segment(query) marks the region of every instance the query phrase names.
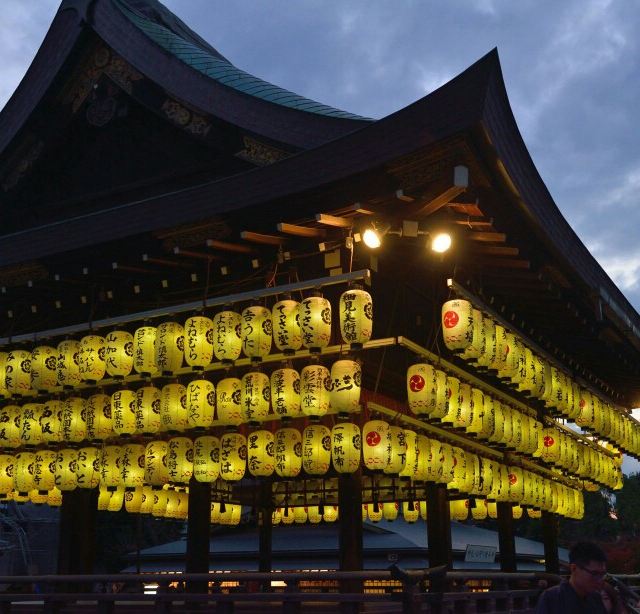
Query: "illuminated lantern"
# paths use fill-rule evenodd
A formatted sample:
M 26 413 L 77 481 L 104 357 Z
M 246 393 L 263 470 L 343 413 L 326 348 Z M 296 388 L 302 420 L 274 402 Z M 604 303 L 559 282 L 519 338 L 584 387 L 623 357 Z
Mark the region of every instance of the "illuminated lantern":
M 210 318 L 203 316 L 194 316 L 187 319 L 184 326 L 184 355 L 186 363 L 195 370 L 202 370 L 211 363 L 213 356 L 213 341 L 214 335 L 213 322 Z
M 417 435 L 413 430 L 404 429 L 405 453 L 405 459 L 404 466 L 400 473 L 399 472 L 400 477 L 406 477 L 414 479 L 419 470 L 419 461 L 420 449 L 418 446 L 418 440 Z
M 339 473 L 352 473 L 358 470 L 360 465 L 361 451 L 361 434 L 358 425 L 351 423 L 338 423 L 332 428 L 331 435 L 331 453 L 333 468 Z
M 221 510 L 220 519 L 220 524 L 230 526 L 234 526 L 238 525 L 242 515 L 242 506 L 238 504 L 227 503 L 224 511 Z
M 597 397 L 585 389 L 580 389 L 580 395 L 579 406 L 580 412 L 575 421 L 576 425 L 584 428 L 593 424 L 594 420 L 594 401 Z
M 244 421 L 254 425 L 259 423 L 268 417 L 270 409 L 270 380 L 267 374 L 257 371 L 252 371 L 243 375 L 241 382 L 241 393 L 240 402 L 243 414 Z
M 344 415 L 358 411 L 360 404 L 360 398 L 362 374 L 360 366 L 358 362 L 351 360 L 338 360 L 332 364 L 331 371 L 330 407 L 340 415 Z
M 493 399 L 487 394 L 485 394 L 484 399 L 482 421 L 481 427 L 478 436 L 482 439 L 487 440 L 493 434 L 495 426 L 495 408 Z
M 355 286 L 346 291 L 341 295 L 339 304 L 340 318 L 340 327 L 342 338 L 345 344 L 350 344 L 352 348 L 356 349 L 361 348 L 363 344 L 371 338 L 373 324 L 372 299 L 369 293 L 360 287 Z
M 484 324 L 485 316 L 480 310 L 473 308 L 472 311 L 472 334 L 471 343 L 464 351 L 461 355 L 462 359 L 468 360 L 473 364 L 477 364 L 477 360 L 485 351 L 486 345 L 485 328 Z
M 40 346 L 35 348 L 31 354 L 31 389 L 39 391 L 51 391 L 58 385 L 57 374 L 57 363 L 58 353 L 57 349 L 49 346 Z
M 416 522 L 420 516 L 420 507 L 418 501 L 404 501 L 402 505 L 402 513 L 403 517 L 406 522 L 411 524 Z
M 319 293 L 316 293 L 306 298 L 300 303 L 299 310 L 299 321 L 301 329 L 303 345 L 312 352 L 319 353 L 321 349 L 328 346 L 331 336 L 331 327 L 332 319 L 331 306 L 330 302 Z
M 20 451 L 15 455 L 14 468 L 14 487 L 17 492 L 24 494 L 36 488 L 35 477 L 35 452 Z
M 104 337 L 96 335 L 87 335 L 80 340 L 79 368 L 81 379 L 89 383 L 94 383 L 100 380 L 104 377 L 106 371 L 105 352 L 105 341 Z
M 142 485 L 132 490 L 125 491 L 124 498 L 124 502 L 125 510 L 129 513 L 140 513 L 142 507 L 144 495 Z
M 492 353 L 491 359 L 489 363 L 489 369 L 496 371 L 500 371 L 505 367 L 509 350 L 507 332 L 501 325 L 495 323 L 495 347 Z
M 441 424 L 453 425 L 455 421 L 459 411 L 460 383 L 459 379 L 450 376 L 446 376 L 445 388 L 446 392 L 446 398 L 445 402 L 446 410 L 444 414 L 441 418 Z
M 218 524 L 220 520 L 220 508 L 221 504 L 218 502 L 211 502 L 210 507 L 210 524 Z M 273 512 L 275 514 L 277 510 Z
M 541 514 L 541 510 L 537 510 L 532 508 L 527 508 L 527 514 L 530 518 L 534 519 L 541 518 L 542 512 Z
M 464 521 L 468 519 L 469 511 L 469 499 L 459 499 L 457 500 L 450 501 L 450 514 L 452 519 L 459 521 Z
M 271 403 L 274 413 L 278 416 L 284 418 L 293 417 L 297 417 L 301 415 L 300 389 L 300 377 L 297 371 L 289 367 L 283 367 L 272 372 L 270 380 L 271 390 Z
M 471 422 L 466 429 L 467 433 L 474 435 L 478 435 L 482 429 L 484 414 L 484 407 L 485 403 L 484 398 L 484 392 L 472 386 L 472 394 L 471 398 L 472 402 L 472 417 Z
M 136 392 L 126 389 L 115 391 L 111 396 L 111 411 L 113 432 L 122 436 L 133 435 L 136 431 Z
M 281 477 L 296 477 L 300 472 L 302 464 L 302 440 L 300 432 L 294 428 L 282 428 L 275 431 L 275 469 L 277 474 Z
M 56 461 L 55 486 L 62 491 L 69 491 L 74 490 L 77 486 L 77 451 L 72 449 L 66 448 L 58 451 Z
M 320 510 L 319 506 L 313 505 L 311 506 L 307 506 L 307 511 L 308 519 L 311 524 L 319 524 L 322 520 L 322 514 L 320 514 Z
M 152 512 L 154 501 L 154 492 L 152 486 L 145 485 L 142 489 L 142 501 L 140 509 L 140 514 L 151 514 Z
M 429 438 L 421 434 L 415 435 L 415 453 L 416 458 L 414 463 L 405 465 L 405 470 L 413 472 L 411 478 L 416 482 L 423 482 L 429 480 L 430 476 L 431 462 L 431 442 Z M 408 453 L 409 457 L 409 442 L 412 435 L 407 435 Z M 412 433 L 410 430 L 405 432 Z
M 220 448 L 220 476 L 223 480 L 230 481 L 236 481 L 243 478 L 246 470 L 247 454 L 247 441 L 244 435 L 237 433 L 226 433 L 221 437 Z
M 83 447 L 78 450 L 76 458 L 76 481 L 79 488 L 91 489 L 95 488 L 99 485 L 101 474 L 101 467 L 102 453 L 100 449 L 95 447 Z
M 503 368 L 498 371 L 498 377 L 504 380 L 508 380 L 518 372 L 520 355 L 524 347 L 521 341 L 517 336 L 510 332 L 506 332 L 506 359 Z
M 513 417 L 516 412 L 513 408 L 503 403 L 501 404 L 502 420 L 503 436 L 499 443 L 504 447 L 509 448 L 513 448 L 513 424 L 514 422 Z
M 444 341 L 447 348 L 456 353 L 461 353 L 470 346 L 473 339 L 473 320 L 472 305 L 468 300 L 449 300 L 443 304 L 441 312 L 442 318 L 442 326 Z
M 187 386 L 187 427 L 198 430 L 203 430 L 212 426 L 214 420 L 216 395 L 214 384 L 208 380 L 204 379 L 200 379 L 189 382 Z
M 496 326 L 494 322 L 490 317 L 484 316 L 482 323 L 484 329 L 482 337 L 482 347 L 480 356 L 477 359 L 477 366 L 480 368 L 489 369 L 495 356 L 496 346 Z
M 523 472 L 521 468 L 513 466 L 508 466 L 508 492 L 507 496 L 509 501 L 517 503 L 522 501 L 524 497 L 524 485 Z
M 383 517 L 386 521 L 391 522 L 397 519 L 399 511 L 399 504 L 396 502 L 383 502 L 382 507 Z
M 184 355 L 184 329 L 182 325 L 176 322 L 164 322 L 157 327 L 155 343 L 155 362 L 162 375 L 172 375 L 182 367 Z
M 133 336 L 133 367 L 136 372 L 144 376 L 152 376 L 159 373 L 159 369 L 156 360 L 156 348 L 157 328 L 152 326 L 143 326 L 136 329 Z
M 106 335 L 105 340 L 105 359 L 106 373 L 111 377 L 118 379 L 128 376 L 133 371 L 134 355 L 134 350 L 133 335 L 127 331 L 119 330 L 115 330 Z
M 64 442 L 79 443 L 86 439 L 87 434 L 86 419 L 86 400 L 80 397 L 70 397 L 65 399 L 63 404 L 61 421 L 62 433 L 62 438 Z
M 241 335 L 242 349 L 245 355 L 253 360 L 258 361 L 267 356 L 271 350 L 272 340 L 272 318 L 270 310 L 265 307 L 258 305 L 253 305 L 243 310 L 241 324 Z
M 0 495 L 6 495 L 12 491 L 14 487 L 15 457 L 7 454 L 0 454 Z
M 368 469 L 382 471 L 387 466 L 388 458 L 388 448 L 390 447 L 389 434 L 389 424 L 381 420 L 373 420 L 366 422 L 362 429 L 363 449 L 363 456 L 364 464 Z
M 193 464 L 193 473 L 196 481 L 208 483 L 213 482 L 218 478 L 220 471 L 220 440 L 213 436 L 205 435 L 195 439 L 193 446 L 194 453 Z
M 455 462 L 453 447 L 445 442 L 435 442 L 439 447 L 434 459 L 437 465 L 438 474 L 437 477 L 437 482 L 440 483 L 447 484 L 453 480 L 453 473 Z
M 100 487 L 99 492 L 97 504 L 97 511 L 107 511 L 108 509 L 110 499 L 112 493 L 104 488 Z
M 517 520 L 522 518 L 523 510 L 523 508 L 519 505 L 513 505 L 512 510 L 512 517 Z
M 193 472 L 193 444 L 190 438 L 182 437 L 175 437 L 168 440 L 167 468 L 171 482 L 175 483 L 188 484 Z
M 483 496 L 487 496 L 491 493 L 492 485 L 493 487 L 494 470 L 497 465 L 497 462 L 484 458 L 479 458 L 479 484 L 477 494 Z
M 160 487 L 168 483 L 170 479 L 167 468 L 168 443 L 160 440 L 149 442 L 145 448 L 145 469 L 144 480 L 146 484 L 156 487 Z
M 265 430 L 259 430 L 249 433 L 247 439 L 247 466 L 250 474 L 254 476 L 269 476 L 273 474 L 274 468 L 274 454 L 275 440 L 272 432 Z
M 145 464 L 145 448 L 144 444 L 128 443 L 122 446 L 122 452 L 120 466 L 122 477 L 122 481 L 125 489 L 130 490 L 137 488 L 141 488 L 144 484 Z
M 232 425 L 236 426 L 242 424 L 243 420 L 243 414 L 240 400 L 241 396 L 241 380 L 237 378 L 229 377 L 218 382 L 216 389 L 216 395 L 217 417 L 222 425 Z
M 79 342 L 75 340 L 66 340 L 59 343 L 57 347 L 58 354 L 57 371 L 57 377 L 58 383 L 66 389 L 72 388 L 78 386 L 82 380 L 79 367 L 81 347 Z
M 44 405 L 39 403 L 27 403 L 21 407 L 22 416 L 20 425 L 21 427 L 20 439 L 23 446 L 28 447 L 38 446 L 43 441 L 40 420 Z
M 471 512 L 473 520 L 486 520 L 488 513 L 488 505 L 486 500 L 482 499 L 475 499 L 472 503 L 471 508 Z
M 273 510 L 271 518 L 271 522 L 272 526 L 275 526 L 281 523 L 282 515 L 280 508 L 277 508 Z M 213 520 L 210 521 L 213 522 Z
M 62 492 L 58 488 L 54 487 L 54 488 L 47 492 L 46 504 L 50 507 L 60 507 L 62 504 Z
M 56 399 L 49 399 L 45 403 L 40 416 L 40 429 L 42 432 L 42 441 L 46 444 L 56 444 L 62 442 L 62 410 L 64 406 L 63 402 Z M 2 439 L 0 439 L 0 446 L 2 446 Z M 3 420 L 0 416 L 0 422 Z
M 288 297 L 274 304 L 272 311 L 273 337 L 275 344 L 278 349 L 286 354 L 292 354 L 302 346 L 302 335 L 299 320 L 299 303 Z
M 136 403 L 135 407 L 136 423 L 136 432 L 144 435 L 148 435 L 158 433 L 161 429 L 160 407 L 161 403 L 161 390 L 154 386 L 149 385 L 139 388 L 136 392 Z
M 103 447 L 100 468 L 100 486 L 110 491 L 113 491 L 118 488 L 124 486 L 121 470 L 122 447 L 117 445 L 109 445 Z
M 387 456 L 386 463 L 384 467 L 384 473 L 396 475 L 401 473 L 404 468 L 406 460 L 406 453 L 407 449 L 405 431 L 400 427 L 393 425 L 389 425 L 387 435 L 388 440 L 387 451 Z
M 294 523 L 294 515 L 293 508 L 285 507 L 281 509 L 281 521 L 283 525 L 289 525 Z
M 111 494 L 107 507 L 107 511 L 112 512 L 118 512 L 122 509 L 124 501 L 124 496 L 125 492 L 123 487 L 119 487 L 114 490 Z
M 338 519 L 339 515 L 339 509 L 337 505 L 325 505 L 324 508 L 323 521 L 330 523 L 334 522 Z
M 153 504 L 151 513 L 153 517 L 157 517 L 160 518 L 165 516 L 169 501 L 169 495 L 167 490 L 153 490 Z
M 311 424 L 303 430 L 302 464 L 304 471 L 309 475 L 324 475 L 329 469 L 331 462 L 331 431 L 325 426 L 318 424 Z
M 178 383 L 172 383 L 164 386 L 161 391 L 160 416 L 162 430 L 170 432 L 179 432 L 185 430 L 188 424 L 188 420 L 186 404 L 186 388 L 182 385 Z
M 9 398 L 10 394 L 6 387 L 6 367 L 8 356 L 8 352 L 0 352 L 0 398 Z
M 302 412 L 306 415 L 314 417 L 318 417 L 327 413 L 330 405 L 331 379 L 331 375 L 328 369 L 322 365 L 318 364 L 311 364 L 304 367 L 301 372 L 300 393 L 301 406 Z
M 57 452 L 52 450 L 38 450 L 35 454 L 34 474 L 33 479 L 37 490 L 41 495 L 55 488 L 55 479 Z
M 111 396 L 100 393 L 91 396 L 87 399 L 86 406 L 86 417 L 87 439 L 93 441 L 100 442 L 110 437 L 114 434 L 111 409 Z
M 416 415 L 432 418 L 440 418 L 445 415 L 447 408 L 447 393 L 446 374 L 430 365 L 421 363 L 410 366 L 407 373 L 407 387 L 409 407 Z
M 303 524 L 307 522 L 308 516 L 307 507 L 301 506 L 295 506 L 293 510 L 294 521 L 298 524 Z
M 216 359 L 226 364 L 231 363 L 239 358 L 242 348 L 241 327 L 242 329 L 242 318 L 240 314 L 229 310 L 225 310 L 215 315 L 213 321 L 213 351 Z
M 376 523 L 382 520 L 383 514 L 383 509 L 382 504 L 376 503 L 370 503 L 366 505 L 366 512 L 369 522 Z
M 464 488 L 467 476 L 467 457 L 465 451 L 455 445 L 451 448 L 453 449 L 454 462 L 451 481 L 447 482 L 447 489 L 455 493 L 460 492 L 464 492 Z
M 23 396 L 29 393 L 31 389 L 31 353 L 24 350 L 11 350 L 7 357 L 5 369 L 5 381 L 7 392 L 11 395 L 18 396 Z
M 504 404 L 500 401 L 496 399 L 491 399 L 493 407 L 494 421 L 494 427 L 487 440 L 496 444 L 502 443 L 504 438 L 504 423 L 505 419 Z
M 554 427 L 544 428 L 542 435 L 542 446 L 540 450 L 540 456 L 543 461 L 554 464 L 559 460 L 560 452 L 559 437 L 560 433 Z
M 457 430 L 465 430 L 470 426 L 473 415 L 472 414 L 472 387 L 468 384 L 464 382 L 460 382 L 458 389 L 457 411 L 452 424 L 453 428 Z

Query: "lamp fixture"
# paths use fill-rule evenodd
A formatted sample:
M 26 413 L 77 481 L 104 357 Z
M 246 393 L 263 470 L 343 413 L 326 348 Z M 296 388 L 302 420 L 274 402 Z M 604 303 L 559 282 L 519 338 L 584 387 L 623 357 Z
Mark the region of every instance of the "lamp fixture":
M 401 228 L 392 229 L 390 224 L 378 221 L 372 222 L 362 233 L 362 240 L 367 247 L 371 249 L 377 249 L 381 247 L 383 241 L 383 237 L 387 235 L 396 235 L 400 237 L 414 238 L 420 236 L 427 236 L 429 239 L 428 245 L 431 250 L 437 253 L 442 254 L 448 251 L 451 247 L 453 243 L 452 235 L 445 230 L 431 231 L 419 229 L 417 221 L 403 220 Z
M 430 246 L 432 250 L 437 253 L 443 253 L 449 250 L 452 244 L 452 238 L 450 234 L 446 232 L 438 232 L 431 237 L 431 242 Z
M 362 240 L 366 246 L 372 249 L 376 249 L 380 247 L 382 242 L 380 234 L 372 227 L 365 229 L 362 235 Z

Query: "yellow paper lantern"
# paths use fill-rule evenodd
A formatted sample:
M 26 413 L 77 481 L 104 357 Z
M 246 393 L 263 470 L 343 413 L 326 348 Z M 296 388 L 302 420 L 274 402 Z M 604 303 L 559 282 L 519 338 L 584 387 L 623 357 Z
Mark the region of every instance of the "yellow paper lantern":
M 156 440 L 148 443 L 145 448 L 145 467 L 144 480 L 146 484 L 155 487 L 161 487 L 170 481 L 167 465 L 168 443 L 164 441 Z
M 390 446 L 389 435 L 389 424 L 381 420 L 373 420 L 366 422 L 362 429 L 363 449 L 363 460 L 366 467 L 371 470 L 383 471 L 386 467 L 389 460 L 389 450 Z
M 495 324 L 495 346 L 492 350 L 492 353 L 489 365 L 490 370 L 499 371 L 505 368 L 508 352 L 509 350 L 507 332 L 500 324 Z
M 391 522 L 397 519 L 399 511 L 400 505 L 396 502 L 383 502 L 382 507 L 383 517 L 386 521 Z
M 165 517 L 169 501 L 169 491 L 165 490 L 154 490 L 153 493 L 153 505 L 151 513 L 153 517 L 161 518 Z
M 407 372 L 407 390 L 409 407 L 413 413 L 419 416 L 434 417 L 440 418 L 446 414 L 447 391 L 446 374 L 428 364 L 420 363 L 410 366 Z
M 175 437 L 168 440 L 167 468 L 171 483 L 188 484 L 193 472 L 193 443 L 189 438 L 183 437 Z
M 113 512 L 118 512 L 122 509 L 124 501 L 124 496 L 125 492 L 123 487 L 119 487 L 112 491 L 108 502 L 106 511 Z
M 459 521 L 464 521 L 468 519 L 469 511 L 470 504 L 468 499 L 460 499 L 456 500 L 450 501 L 450 514 L 452 519 Z
M 30 393 L 31 389 L 31 353 L 25 350 L 11 350 L 7 357 L 5 368 L 5 378 L 6 390 L 10 395 L 19 396 L 24 396 Z
M 440 483 L 447 484 L 453 480 L 453 473 L 455 462 L 453 447 L 445 442 L 436 442 L 440 444 L 435 459 L 438 469 L 437 482 Z
M 480 310 L 473 308 L 472 311 L 472 335 L 471 344 L 462 352 L 461 356 L 464 360 L 468 360 L 473 364 L 477 364 L 477 360 L 485 352 L 486 346 L 485 326 L 484 321 L 486 318 Z
M 124 502 L 125 510 L 129 513 L 140 513 L 142 507 L 144 495 L 142 485 L 132 490 L 125 491 L 124 498 Z
M 55 478 L 56 470 L 57 452 L 52 450 L 38 450 L 35 454 L 34 474 L 33 479 L 37 490 L 41 495 L 55 488 Z
M 10 394 L 6 387 L 6 368 L 8 356 L 8 352 L 0 352 L 0 398 L 9 398 Z
M 225 310 L 216 314 L 213 320 L 213 351 L 216 359 L 226 364 L 231 363 L 239 358 L 242 350 L 242 339 L 241 335 L 242 323 L 242 318 L 239 313 L 229 310 Z
M 302 439 L 303 443 L 302 452 L 302 465 L 305 472 L 309 475 L 323 475 L 327 473 L 331 463 L 331 447 L 332 438 L 331 431 L 325 426 L 318 424 L 311 424 L 304 429 Z
M 220 450 L 220 475 L 223 480 L 228 481 L 236 481 L 243 478 L 246 470 L 247 454 L 247 441 L 244 435 L 237 433 L 226 433 L 221 437 Z
M 57 371 L 57 379 L 59 384 L 66 389 L 70 389 L 78 386 L 82 382 L 79 365 L 81 348 L 79 342 L 75 340 L 66 340 L 59 343 L 57 347 L 58 354 Z
M 339 509 L 337 505 L 325 505 L 324 508 L 323 520 L 328 523 L 334 522 L 338 519 L 339 515 Z
M 277 508 L 273 510 L 271 518 L 271 522 L 272 526 L 275 526 L 281 523 L 282 517 L 282 513 L 280 508 Z M 212 518 L 211 522 L 213 523 L 213 506 L 212 509 Z
M 194 442 L 193 474 L 196 481 L 208 483 L 214 482 L 218 478 L 220 471 L 220 440 L 215 436 L 204 435 L 195 439 Z
M 73 491 L 77 486 L 77 451 L 69 448 L 58 450 L 56 461 L 56 465 L 55 484 L 58 489 L 62 491 Z
M 387 434 L 388 442 L 386 463 L 383 469 L 384 473 L 393 475 L 400 474 L 404 468 L 406 460 L 406 442 L 405 431 L 400 427 L 393 425 L 389 425 Z
M 342 422 L 337 424 L 332 428 L 331 435 L 331 453 L 333 468 L 339 473 L 352 473 L 358 470 L 360 465 L 361 451 L 361 434 L 358 425 L 351 423 Z
M 156 350 L 157 328 L 152 326 L 143 326 L 136 329 L 133 336 L 133 359 L 134 357 L 133 367 L 136 372 L 144 376 L 151 376 L 159 374 L 159 369 L 156 359 Z
M 98 447 L 84 447 L 77 450 L 76 465 L 76 482 L 78 487 L 88 489 L 96 488 L 100 484 L 102 452 Z
M 160 414 L 161 398 L 161 390 L 154 386 L 149 385 L 139 388 L 136 392 L 136 401 L 135 410 L 136 422 L 135 424 L 136 432 L 144 435 L 148 435 L 157 433 L 161 430 L 162 426 Z
M 471 512 L 473 520 L 483 520 L 487 518 L 488 512 L 488 505 L 485 499 L 475 499 L 471 505 Z
M 117 445 L 107 445 L 102 450 L 102 455 L 100 463 L 100 486 L 110 491 L 113 491 L 120 487 L 124 488 L 123 480 L 121 470 L 122 447 Z
M 21 451 L 15 454 L 14 471 L 14 489 L 22 494 L 27 494 L 32 490 L 36 488 L 35 477 L 35 460 L 36 456 L 35 452 Z
M 155 346 L 155 362 L 163 375 L 172 375 L 182 367 L 184 355 L 184 329 L 182 325 L 176 322 L 164 322 L 157 327 Z
M 73 396 L 65 399 L 63 404 L 61 422 L 62 438 L 64 442 L 79 443 L 86 439 L 87 434 L 86 419 L 86 400 L 80 397 Z
M 38 403 L 28 403 L 22 406 L 21 411 L 22 415 L 20 424 L 21 428 L 20 438 L 21 444 L 26 447 L 33 447 L 39 445 L 43 442 L 42 432 L 40 424 L 40 419 L 45 405 Z
M 358 362 L 346 359 L 333 362 L 331 369 L 330 407 L 340 415 L 344 415 L 358 411 L 360 406 L 360 400 L 362 373 L 361 368 Z
M 270 409 L 270 394 L 271 392 L 269 376 L 259 371 L 252 371 L 243 375 L 241 382 L 241 393 L 240 402 L 243 414 L 243 419 L 250 424 L 257 424 L 268 417 Z
M 118 379 L 128 376 L 133 371 L 134 355 L 134 350 L 133 335 L 126 331 L 120 330 L 116 330 L 107 334 L 105 338 L 105 363 L 106 373 L 111 377 Z
M 44 392 L 53 390 L 58 385 L 57 372 L 58 353 L 57 349 L 49 346 L 40 346 L 35 348 L 31 354 L 31 389 Z
M 376 503 L 370 503 L 366 505 L 366 514 L 369 521 L 373 523 L 376 523 L 382 520 L 383 514 L 383 508 L 382 504 Z
M 423 434 L 417 434 L 415 444 L 416 451 L 415 453 L 417 457 L 413 469 L 412 479 L 416 482 L 429 481 L 432 458 L 431 457 L 431 440 Z
M 322 516 L 319 506 L 311 505 L 306 507 L 307 516 L 308 520 L 311 524 L 319 524 L 322 520 Z
M 237 426 L 243 423 L 243 416 L 241 402 L 241 388 L 242 384 L 240 379 L 233 377 L 229 377 L 221 380 L 216 387 L 216 395 L 217 417 L 221 424 L 226 426 L 231 425 Z
M 361 287 L 355 286 L 341 294 L 339 305 L 340 317 L 340 329 L 343 340 L 345 344 L 350 344 L 352 348 L 358 349 L 371 338 L 373 324 L 372 301 L 371 295 Z
M 15 459 L 14 455 L 4 454 L 0 454 L 0 495 L 6 495 L 12 491 L 14 487 Z
M 211 363 L 213 356 L 213 340 L 214 336 L 213 321 L 208 317 L 199 315 L 188 318 L 185 323 L 184 328 L 184 355 L 186 363 L 195 370 L 202 370 Z
M 41 491 L 34 489 L 28 493 L 28 497 L 29 501 L 35 505 L 42 505 L 46 504 L 48 496 L 48 491 Z
M 271 311 L 265 307 L 258 305 L 253 305 L 243 310 L 242 314 L 241 333 L 242 349 L 245 355 L 253 360 L 258 361 L 267 356 L 271 350 L 272 340 L 272 320 Z
M 460 385 L 460 379 L 450 376 L 446 376 L 446 380 L 445 384 L 446 394 L 445 404 L 446 410 L 440 421 L 444 424 L 453 426 L 459 411 Z
M 86 415 L 87 439 L 93 441 L 100 442 L 110 437 L 114 434 L 112 417 L 112 400 L 110 396 L 105 394 L 99 393 L 89 397 L 86 404 Z
M 268 476 L 272 475 L 275 467 L 275 439 L 273 433 L 267 430 L 259 430 L 249 433 L 247 439 L 247 467 L 250 474 L 257 477 L 262 476 Z
M 300 387 L 301 407 L 303 414 L 313 417 L 319 417 L 327 413 L 330 405 L 331 375 L 328 369 L 322 365 L 318 364 L 312 364 L 306 366 L 302 369 Z
M 146 453 L 144 444 L 131 443 L 127 443 L 122 446 L 122 453 L 120 459 L 120 467 L 124 488 L 130 490 L 140 488 L 144 485 Z
M 216 397 L 214 384 L 208 380 L 204 379 L 199 379 L 190 382 L 186 387 L 187 393 L 187 425 L 189 429 L 203 430 L 210 427 L 213 424 L 215 412 L 215 403 Z
M 46 504 L 50 507 L 60 507 L 62 504 L 62 492 L 56 487 L 48 492 L 47 497 Z
M 472 387 L 468 384 L 464 382 L 460 382 L 458 389 L 457 411 L 452 424 L 453 428 L 457 430 L 465 430 L 469 428 L 473 417 L 472 406 Z
M 420 450 L 418 446 L 418 442 L 417 433 L 408 429 L 404 429 L 405 453 L 404 467 L 399 474 L 400 477 L 406 477 L 411 479 L 415 479 L 415 476 L 419 470 L 419 458 Z
M 286 354 L 292 354 L 302 346 L 302 335 L 299 320 L 299 303 L 289 297 L 277 302 L 273 307 L 272 312 L 273 336 L 275 344 L 278 349 Z
M 186 387 L 178 383 L 171 383 L 164 386 L 161 391 L 160 416 L 162 430 L 169 432 L 180 432 L 186 429 L 188 425 L 188 420 L 186 396 Z
M 80 343 L 79 366 L 80 376 L 83 381 L 90 383 L 94 383 L 100 380 L 104 377 L 106 371 L 105 352 L 105 341 L 104 337 L 96 335 L 86 335 L 81 339 Z
M 271 403 L 274 413 L 278 416 L 284 418 L 292 418 L 302 416 L 300 394 L 300 376 L 296 370 L 290 367 L 286 366 L 273 371 L 270 378 L 271 392 Z
M 302 440 L 300 432 L 294 428 L 281 428 L 276 431 L 274 435 L 275 441 L 275 469 L 277 474 L 281 477 L 296 477 L 300 472 L 302 464 Z
M 473 339 L 473 308 L 469 301 L 456 299 L 448 301 L 443 304 L 441 312 L 442 322 L 442 328 L 445 345 L 450 350 L 456 353 L 460 353 L 467 349 L 471 344 Z
M 522 502 L 524 498 L 524 481 L 523 472 L 521 468 L 514 466 L 508 466 L 508 494 L 507 496 L 509 501 L 516 503 Z
M 238 504 L 227 503 L 223 512 L 221 509 L 220 518 L 220 524 L 228 526 L 237 526 L 239 523 L 242 516 L 242 506 Z
M 145 485 L 142 489 L 142 500 L 139 514 L 151 514 L 153 509 L 154 499 L 154 492 L 151 486 Z
M 558 430 L 553 427 L 544 428 L 542 435 L 542 445 L 540 449 L 540 456 L 542 460 L 548 463 L 555 463 L 559 460 L 560 454 L 559 436 L 560 434 Z
M 121 436 L 133 435 L 136 431 L 136 392 L 126 389 L 115 391 L 111 396 L 111 405 L 112 427 L 114 433 Z
M 408 523 L 413 524 L 419 519 L 420 515 L 420 507 L 418 501 L 404 501 L 402 504 L 402 513 L 404 520 Z
M 332 316 L 330 302 L 319 293 L 316 293 L 311 296 L 306 298 L 300 303 L 299 312 L 299 319 L 304 347 L 309 348 L 311 352 L 320 352 L 322 348 L 327 347 L 330 341 Z

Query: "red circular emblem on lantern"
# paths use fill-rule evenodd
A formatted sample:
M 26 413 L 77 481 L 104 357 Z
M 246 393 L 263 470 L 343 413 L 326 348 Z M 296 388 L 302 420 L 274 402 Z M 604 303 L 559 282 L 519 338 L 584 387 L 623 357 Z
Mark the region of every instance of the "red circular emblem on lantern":
M 425 380 L 420 374 L 412 375 L 409 381 L 410 390 L 414 392 L 419 392 L 424 388 L 425 384 Z
M 545 436 L 543 440 L 543 443 L 545 447 L 550 447 L 554 445 L 555 441 L 553 437 L 549 436 Z
M 585 399 L 581 398 L 579 402 L 579 406 L 581 409 L 585 407 L 586 403 Z
M 381 438 L 380 434 L 376 431 L 370 431 L 366 436 L 366 441 L 369 446 L 375 446 L 379 444 L 381 440 Z
M 508 476 L 509 481 L 510 485 L 515 485 L 517 482 L 517 476 L 514 474 L 510 473 Z
M 459 317 L 456 311 L 447 311 L 443 317 L 443 323 L 446 328 L 452 328 L 456 326 L 459 321 Z

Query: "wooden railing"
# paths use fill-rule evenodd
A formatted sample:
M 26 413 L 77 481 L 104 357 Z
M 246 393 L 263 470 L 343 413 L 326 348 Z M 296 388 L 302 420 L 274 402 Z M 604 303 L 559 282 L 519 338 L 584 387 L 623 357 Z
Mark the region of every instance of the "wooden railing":
M 173 612 L 260 613 L 281 612 L 286 614 L 324 612 L 351 614 L 356 612 L 417 614 L 424 612 L 443 614 L 467 614 L 501 612 L 532 613 L 542 587 L 559 581 L 560 577 L 542 573 L 449 572 L 441 568 L 418 571 L 410 571 L 394 568 L 386 571 L 345 572 L 284 572 L 262 573 L 244 572 L 197 574 L 149 574 L 16 576 L 0 577 L 0 608 L 1 614 L 40 612 L 62 614 L 68 612 L 96 612 L 100 614 L 131 614 L 139 612 Z

